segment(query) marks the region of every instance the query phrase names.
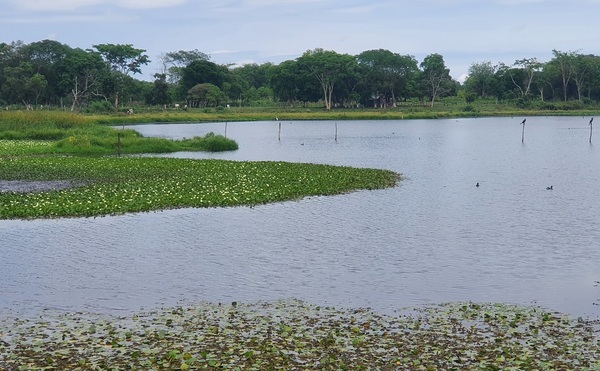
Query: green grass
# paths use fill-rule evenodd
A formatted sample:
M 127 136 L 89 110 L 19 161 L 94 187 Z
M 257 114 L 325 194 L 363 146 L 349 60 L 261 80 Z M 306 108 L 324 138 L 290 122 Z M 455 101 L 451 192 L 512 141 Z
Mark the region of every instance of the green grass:
M 262 204 L 297 199 L 314 195 L 332 195 L 362 189 L 377 189 L 394 186 L 399 176 L 392 171 L 323 165 L 277 162 L 240 162 L 216 160 L 201 160 L 158 158 L 23 157 L 19 158 L 0 158 L 0 179 L 40 181 L 51 180 L 71 181 L 84 186 L 63 190 L 29 193 L 0 192 L 0 219 L 20 219 L 70 217 L 86 217 L 189 207 L 219 207 Z
M 196 137 L 180 140 L 171 140 L 160 138 L 146 138 L 133 130 L 120 130 L 110 127 L 99 125 L 100 118 L 69 113 L 48 111 L 37 112 L 0 112 L 0 156 L 10 156 L 19 155 L 26 151 L 32 154 L 65 154 L 82 156 L 119 154 L 162 153 L 180 151 L 226 151 L 239 149 L 237 143 L 220 135 L 209 133 L 202 137 Z M 36 140 L 40 145 L 35 145 Z M 12 145 L 7 143 L 13 141 Z
M 307 304 L 299 301 L 290 300 L 272 303 L 242 304 L 209 304 L 161 309 L 120 318 L 79 313 L 54 313 L 47 311 L 38 319 L 8 318 L 0 323 L 0 368 L 7 370 L 200 370 L 491 370 L 600 370 L 600 350 L 592 324 L 539 308 L 486 303 L 455 303 L 419 309 L 409 315 L 392 316 L 379 314 L 367 309 L 344 310 Z

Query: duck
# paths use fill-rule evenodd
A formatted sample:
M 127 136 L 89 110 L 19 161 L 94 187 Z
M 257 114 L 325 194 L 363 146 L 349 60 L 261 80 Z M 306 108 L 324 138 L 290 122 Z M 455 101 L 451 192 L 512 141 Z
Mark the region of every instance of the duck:
M 475 186 L 478 187 L 480 186 L 479 182 L 477 182 Z
M 553 186 L 552 185 L 547 187 L 546 186 L 546 190 L 553 190 Z

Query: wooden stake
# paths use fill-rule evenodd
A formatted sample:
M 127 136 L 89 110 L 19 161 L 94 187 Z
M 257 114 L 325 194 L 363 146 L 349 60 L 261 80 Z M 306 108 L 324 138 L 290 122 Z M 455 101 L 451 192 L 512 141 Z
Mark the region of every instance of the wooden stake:
M 337 126 L 337 122 L 335 122 L 335 141 L 337 144 L 337 135 L 338 131 Z
M 280 142 L 281 138 L 281 122 L 279 122 L 279 130 L 278 139 Z
M 118 149 L 117 153 L 118 157 L 121 157 L 121 135 L 119 131 L 118 134 L 118 138 L 117 149 Z
M 590 143 L 592 143 L 592 139 L 593 123 L 593 116 L 590 120 L 589 124 L 590 128 L 589 144 Z
M 224 135 L 226 139 L 227 137 L 227 127 L 228 123 L 226 120 L 225 127 L 225 131 Z
M 525 119 L 521 122 L 522 128 L 522 144 L 524 141 L 524 132 L 526 119 Z

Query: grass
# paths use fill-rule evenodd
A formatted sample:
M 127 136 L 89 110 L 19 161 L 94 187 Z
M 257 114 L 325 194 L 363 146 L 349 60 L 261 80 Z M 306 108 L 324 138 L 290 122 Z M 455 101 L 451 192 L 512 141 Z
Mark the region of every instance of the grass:
M 379 314 L 367 309 L 340 309 L 311 305 L 299 301 L 289 300 L 279 302 L 247 304 L 206 304 L 161 309 L 120 318 L 80 313 L 44 313 L 35 319 L 7 318 L 0 322 L 0 368 L 7 370 L 200 370 L 475 370 L 600 370 L 600 347 L 592 323 L 578 320 L 540 308 L 487 303 L 454 303 L 418 309 L 412 313 L 392 316 Z
M 396 185 L 398 174 L 387 170 L 365 169 L 324 165 L 277 162 L 240 162 L 216 160 L 200 160 L 161 158 L 113 158 L 43 157 L 22 157 L 18 158 L 0 158 L 0 180 L 13 180 L 47 181 L 52 180 L 70 181 L 79 186 L 62 190 L 25 193 L 8 192 L 0 193 L 0 219 L 21 219 L 71 217 L 88 217 L 189 207 L 220 207 L 263 204 L 298 199 L 308 196 L 337 194 L 362 189 L 378 189 Z
M 160 138 L 146 138 L 133 130 L 118 130 L 111 127 L 99 125 L 100 118 L 91 116 L 85 116 L 69 113 L 48 111 L 28 112 L 10 112 L 0 112 L 0 156 L 21 155 L 25 150 L 31 154 L 65 154 L 82 156 L 122 154 L 157 153 L 181 151 L 226 151 L 239 149 L 237 143 L 220 135 L 209 133 L 202 137 L 198 136 L 181 140 L 171 140 Z

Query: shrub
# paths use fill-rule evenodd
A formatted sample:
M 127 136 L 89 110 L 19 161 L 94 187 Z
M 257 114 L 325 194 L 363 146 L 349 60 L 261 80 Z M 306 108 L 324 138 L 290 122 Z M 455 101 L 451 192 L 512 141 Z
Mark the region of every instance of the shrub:
M 110 102 L 103 100 L 101 101 L 95 101 L 90 103 L 86 110 L 86 112 L 91 113 L 109 113 L 114 112 L 115 108 L 114 107 Z

